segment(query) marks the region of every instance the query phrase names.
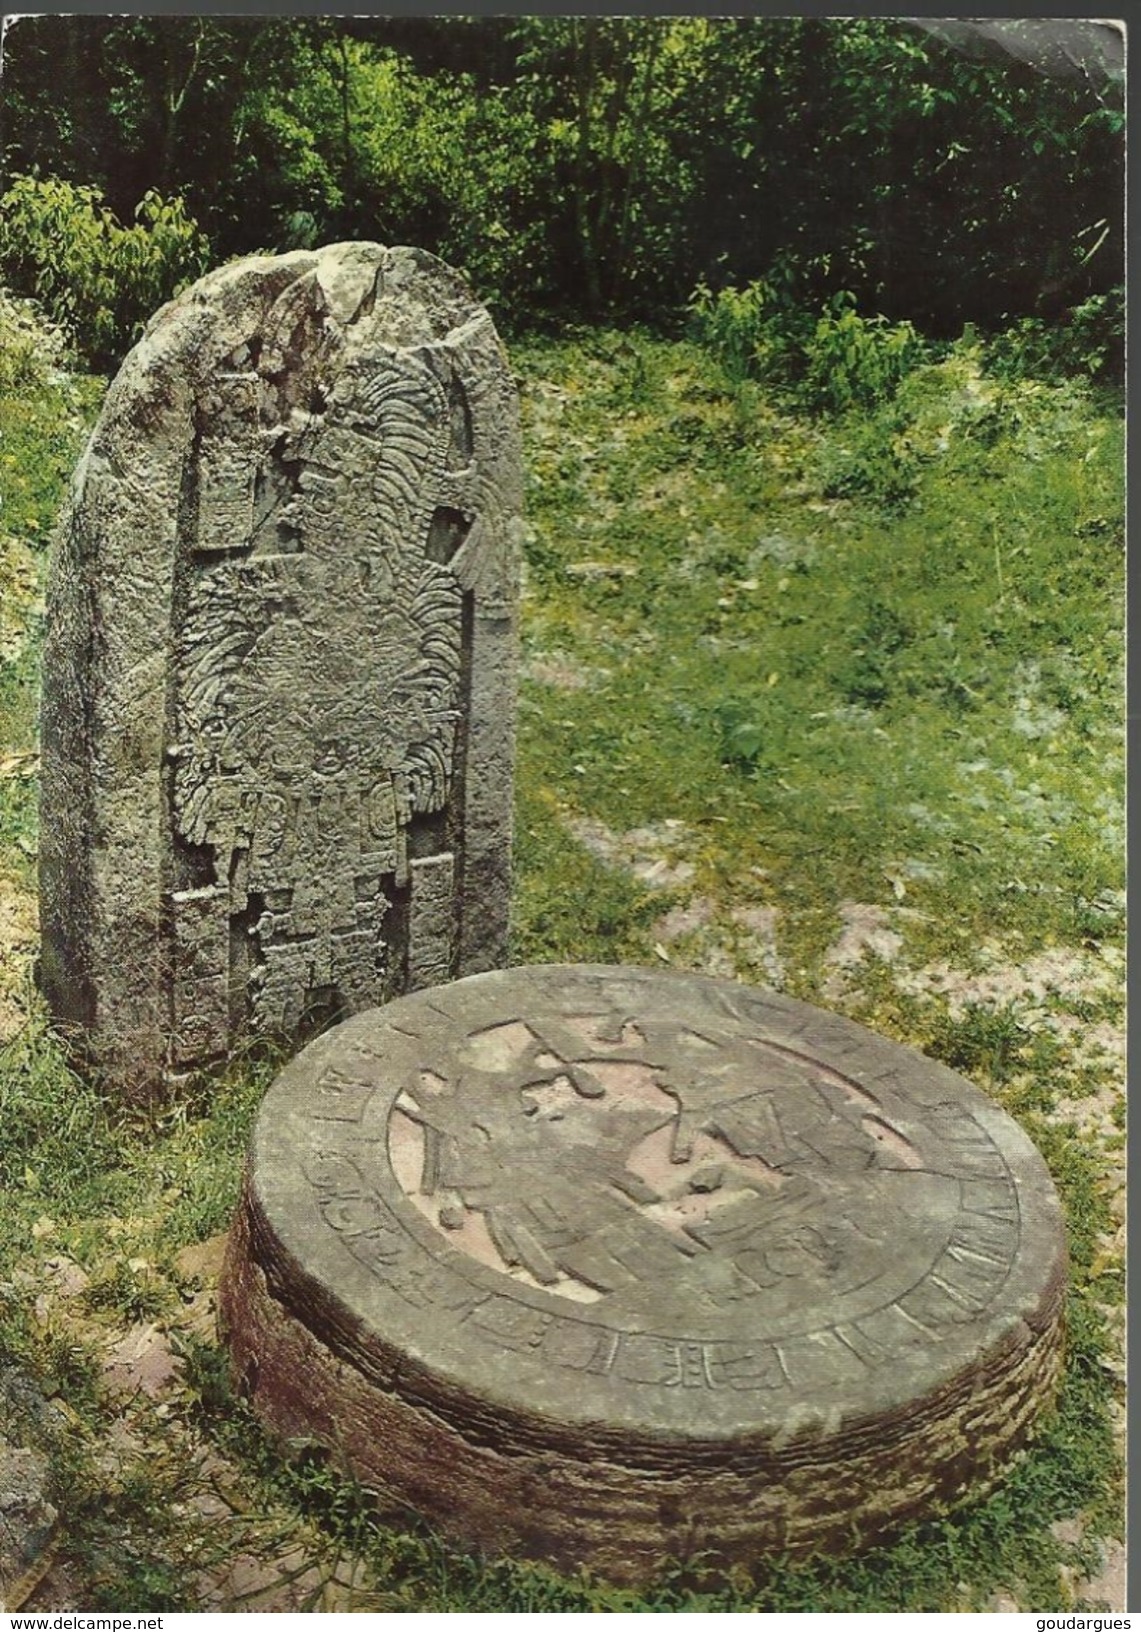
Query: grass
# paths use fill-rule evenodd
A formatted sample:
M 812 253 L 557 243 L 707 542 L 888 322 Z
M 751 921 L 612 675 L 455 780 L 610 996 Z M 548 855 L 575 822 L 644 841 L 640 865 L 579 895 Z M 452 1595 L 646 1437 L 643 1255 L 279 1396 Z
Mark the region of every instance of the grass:
M 213 1336 L 183 1319 L 201 1284 L 182 1254 L 224 1230 L 235 1201 L 242 1147 L 273 1064 L 239 1061 L 211 1094 L 143 1120 L 115 1110 L 73 1077 L 34 997 L 14 979 L 0 991 L 30 1015 L 0 1056 L 0 1359 L 16 1360 L 64 1410 L 65 1427 L 47 1427 L 64 1517 L 63 1556 L 86 1606 L 131 1610 L 194 1608 L 201 1572 L 230 1550 L 301 1547 L 314 1603 L 350 1557 L 363 1574 L 363 1608 L 420 1610 L 978 1610 L 1003 1593 L 1028 1609 L 1068 1608 L 1104 1537 L 1120 1533 L 1121 1477 L 1112 1421 L 1120 1390 L 1112 1323 L 1122 1295 L 1113 1172 L 1122 1157 L 1115 1067 L 1088 1040 L 1121 1020 L 1121 425 L 1074 387 L 988 379 L 977 351 L 961 346 L 909 376 L 891 402 L 861 418 L 807 421 L 729 377 L 697 346 L 588 331 L 562 341 L 517 346 L 527 445 L 528 531 L 518 785 L 513 959 L 664 962 L 778 982 L 792 994 L 839 1008 L 963 1071 L 1022 1121 L 1047 1157 L 1067 1209 L 1073 1264 L 1066 1380 L 1031 1449 L 991 1498 L 908 1531 L 859 1560 L 759 1561 L 754 1579 L 716 1588 L 692 1572 L 640 1596 L 516 1562 L 486 1563 L 456 1553 L 414 1523 L 377 1525 L 363 1496 L 313 1455 L 284 1460 L 231 1392 Z M 34 887 L 36 675 L 43 549 L 99 385 L 56 379 L 33 358 L 0 375 L 0 588 L 0 916 Z M 103 1386 L 107 1343 L 149 1326 L 170 1332 L 184 1369 L 158 1403 L 114 1401 Z M 233 1478 L 228 1516 L 204 1525 L 188 1507 L 192 1463 L 220 1457 Z M 839 970 L 833 953 L 854 906 L 895 941 Z M 107 1437 L 127 1421 L 142 1447 L 107 1463 Z M 55 1296 L 61 1263 L 82 1272 L 81 1293 Z
M 1120 554 L 1120 434 L 1065 392 L 988 390 L 969 351 L 927 371 L 908 415 L 919 490 L 905 510 L 884 509 L 875 497 L 824 499 L 820 473 L 843 452 L 854 426 L 808 431 L 766 405 L 755 390 L 715 391 L 701 353 L 645 344 L 637 386 L 622 396 L 620 367 L 569 350 L 517 354 L 516 365 L 536 376 L 539 443 L 530 460 L 529 512 L 535 537 L 526 641 L 532 653 L 552 647 L 599 679 L 553 698 L 534 684 L 524 690 L 523 761 L 540 787 L 612 824 L 633 828 L 669 814 L 693 829 L 703 885 L 740 883 L 781 907 L 788 938 L 812 953 L 815 918 L 845 898 L 880 899 L 899 877 L 911 908 L 929 914 L 928 952 L 953 956 L 1003 921 L 1032 947 L 1102 935 L 1119 917 Z M 933 396 L 944 402 L 943 454 L 927 451 L 924 428 Z M 858 433 L 899 442 L 898 407 Z M 973 382 L 986 409 L 956 408 Z M 576 564 L 596 561 L 614 570 L 577 578 Z
M 38 704 L 38 655 L 43 555 L 81 444 L 82 435 L 101 393 L 101 383 L 37 374 L 33 363 L 0 327 L 0 596 L 0 770 L 14 754 L 31 755 L 35 747 Z M 4 868 L 26 884 L 33 878 L 36 847 L 36 785 L 25 760 L 0 776 L 0 855 Z

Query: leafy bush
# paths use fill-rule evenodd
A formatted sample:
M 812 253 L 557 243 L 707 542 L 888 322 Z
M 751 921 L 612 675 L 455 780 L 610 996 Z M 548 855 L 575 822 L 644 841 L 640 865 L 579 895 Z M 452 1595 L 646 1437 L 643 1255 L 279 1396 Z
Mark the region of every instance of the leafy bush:
M 993 338 L 984 347 L 988 372 L 1000 378 L 1062 378 L 1085 377 L 1098 384 L 1120 389 L 1124 373 L 1124 289 L 1119 286 L 1104 294 L 1094 294 L 1073 308 L 1061 324 L 1027 316 Z
M 739 697 L 727 698 L 714 706 L 710 713 L 716 730 L 721 763 L 740 774 L 753 775 L 770 766 L 773 747 L 772 734 L 766 719 L 765 700 L 758 696 L 747 700 Z
M 728 286 L 715 293 L 703 280 L 693 292 L 688 305 L 696 338 L 713 352 L 731 376 L 739 380 L 756 373 L 758 360 L 770 322 L 767 287 L 760 279 L 739 290 Z
M 17 392 L 43 383 L 52 370 L 61 369 L 66 359 L 66 342 L 60 331 L 47 323 L 31 302 L 19 301 L 0 289 L 0 395 Z
M 807 368 L 800 394 L 803 407 L 828 413 L 842 413 L 854 408 L 868 409 L 890 400 L 902 380 L 925 358 L 925 344 L 911 323 L 890 324 L 882 315 L 867 320 L 857 313 L 853 295 L 843 291 L 834 296 L 818 321 L 806 353 Z
M 122 227 L 106 206 L 98 189 L 50 177 L 18 176 L 0 200 L 0 271 L 15 290 L 35 298 L 94 366 L 103 369 L 114 364 L 132 344 L 155 309 L 205 270 L 208 244 L 178 198 L 165 200 L 152 190 L 137 206 L 134 226 Z
M 881 412 L 865 420 L 852 422 L 844 444 L 828 444 L 814 463 L 814 471 L 825 499 L 862 497 L 889 510 L 904 506 L 916 495 L 920 466 L 915 447 L 900 416 Z
M 856 311 L 854 297 L 844 290 L 833 296 L 815 321 L 796 303 L 790 278 L 775 282 L 756 280 L 740 290 L 728 286 L 714 293 L 705 283 L 699 284 L 688 304 L 696 339 L 708 347 L 736 380 L 752 377 L 784 389 L 794 405 L 809 412 L 837 415 L 856 409 L 869 410 L 891 400 L 899 384 L 928 356 L 926 343 L 910 323 L 891 324 L 883 317 L 864 318 Z
M 717 357 L 731 377 L 739 381 L 750 377 L 783 387 L 792 387 L 804 373 L 805 350 L 812 336 L 812 320 L 795 303 L 778 270 L 776 278 L 752 281 L 741 290 L 727 285 L 714 293 L 704 281 L 698 284 L 687 305 L 695 338 Z

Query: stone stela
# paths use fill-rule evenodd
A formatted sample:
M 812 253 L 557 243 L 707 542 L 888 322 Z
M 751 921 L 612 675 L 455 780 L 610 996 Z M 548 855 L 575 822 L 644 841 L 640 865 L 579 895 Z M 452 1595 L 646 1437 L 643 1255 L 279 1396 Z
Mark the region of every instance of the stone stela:
M 334 1018 L 504 961 L 509 890 L 517 552 L 521 483 L 515 389 L 490 320 L 455 274 L 421 251 L 358 244 L 236 263 L 208 277 L 159 313 L 113 385 L 83 461 L 53 564 L 45 661 L 41 875 L 44 988 L 57 1019 L 73 1025 L 108 1084 L 131 1097 L 148 1097 L 224 1060 L 249 1037 L 297 1044 Z
M 688 1550 L 741 1560 L 772 1548 L 802 1551 L 869 1540 L 897 1522 L 986 1487 L 1020 1442 L 1058 1372 L 1066 1256 L 1058 1203 L 1042 1161 L 1016 1125 L 955 1074 L 854 1024 L 775 995 L 698 977 L 625 969 L 536 967 L 485 975 L 404 999 L 340 1027 L 303 1052 L 270 1089 L 253 1140 L 245 1201 L 232 1237 L 221 1305 L 236 1372 L 269 1422 L 287 1435 L 315 1431 L 365 1483 L 415 1503 L 464 1541 L 638 1580 Z

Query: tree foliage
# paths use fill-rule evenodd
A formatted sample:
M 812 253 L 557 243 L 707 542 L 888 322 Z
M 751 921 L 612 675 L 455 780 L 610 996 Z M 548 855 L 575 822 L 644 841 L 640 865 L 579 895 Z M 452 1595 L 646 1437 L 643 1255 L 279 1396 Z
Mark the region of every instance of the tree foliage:
M 206 242 L 178 199 L 166 201 L 150 190 L 137 205 L 133 224 L 124 228 L 115 218 L 95 187 L 21 175 L 0 198 L 0 266 L 13 285 L 34 296 L 97 366 L 106 366 L 127 349 L 154 310 L 205 269 L 208 257 Z
M 841 292 L 861 311 L 948 337 L 969 321 L 993 330 L 1019 319 L 1052 320 L 1106 294 L 1119 281 L 1122 250 L 1121 87 L 1082 60 L 1067 77 L 1043 70 L 1036 42 L 1005 23 L 1007 49 L 965 50 L 921 26 L 885 18 L 526 17 L 522 18 L 78 17 L 24 18 L 7 32 L 2 143 L 5 171 L 97 188 L 119 220 L 129 220 L 146 194 L 179 199 L 208 237 L 214 258 L 356 236 L 419 243 L 463 267 L 509 328 L 573 316 L 675 323 L 693 290 L 765 289 L 772 302 L 817 312 Z

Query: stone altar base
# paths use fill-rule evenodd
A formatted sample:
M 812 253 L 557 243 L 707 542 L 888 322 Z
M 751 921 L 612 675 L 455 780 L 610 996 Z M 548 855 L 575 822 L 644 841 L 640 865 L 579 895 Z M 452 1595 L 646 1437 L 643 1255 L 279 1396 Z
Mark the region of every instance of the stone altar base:
M 764 1554 L 857 1549 L 907 1520 L 987 1491 L 1022 1441 L 1059 1374 L 1066 1258 L 1060 1208 L 1042 1159 L 1014 1122 L 956 1074 L 853 1023 L 775 994 L 687 974 L 567 965 L 486 973 L 401 999 L 342 1024 L 308 1047 L 277 1079 L 261 1110 L 223 1278 L 222 1319 L 236 1377 L 276 1433 L 322 1445 L 390 1510 L 411 1506 L 460 1544 L 639 1584 L 676 1559 L 748 1565 Z

